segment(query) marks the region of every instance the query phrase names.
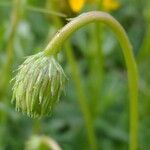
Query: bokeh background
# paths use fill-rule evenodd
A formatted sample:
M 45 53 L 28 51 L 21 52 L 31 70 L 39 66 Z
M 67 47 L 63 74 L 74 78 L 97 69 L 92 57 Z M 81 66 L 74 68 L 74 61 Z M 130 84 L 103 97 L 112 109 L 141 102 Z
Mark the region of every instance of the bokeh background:
M 99 10 L 107 12 L 114 16 L 124 27 L 133 45 L 135 57 L 137 62 L 140 76 L 138 109 L 139 113 L 139 121 L 138 140 L 139 150 L 150 150 L 150 57 L 150 0 L 41 0 L 0 0 L 0 150 L 20 150 L 24 149 L 33 150 L 42 150 L 51 149 L 47 146 L 49 142 L 44 142 L 40 145 L 44 139 L 50 142 L 52 138 L 63 150 L 89 150 L 89 145 L 86 127 L 83 114 L 81 110 L 80 102 L 85 102 L 92 117 L 90 121 L 94 126 L 98 147 L 101 150 L 127 150 L 129 142 L 129 104 L 127 78 L 127 73 L 123 56 L 120 46 L 115 36 L 109 28 L 102 24 L 90 24 L 76 32 L 62 47 L 62 50 L 58 56 L 58 60 L 61 64 L 65 71 L 68 79 L 66 83 L 64 92 L 61 97 L 59 104 L 56 107 L 51 116 L 40 119 L 32 119 L 20 113 L 15 111 L 14 107 L 11 103 L 12 91 L 12 83 L 9 81 L 15 76 L 16 72 L 12 72 L 24 61 L 26 56 L 32 55 L 44 49 L 50 40 L 58 30 L 68 22 L 69 18 L 73 18 L 81 13 L 93 10 Z M 76 78 L 76 72 L 78 75 Z

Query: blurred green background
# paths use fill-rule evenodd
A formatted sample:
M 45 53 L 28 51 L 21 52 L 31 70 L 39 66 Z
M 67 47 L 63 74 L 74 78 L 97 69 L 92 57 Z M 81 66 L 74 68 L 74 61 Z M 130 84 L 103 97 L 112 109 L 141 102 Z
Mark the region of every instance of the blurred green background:
M 43 135 L 51 138 L 57 142 L 62 149 L 67 150 L 89 150 L 89 144 L 85 124 L 79 103 L 82 99 L 86 100 L 87 105 L 92 118 L 91 122 L 93 122 L 99 150 L 127 150 L 129 142 L 129 104 L 127 78 L 127 73 L 123 56 L 120 46 L 115 36 L 108 27 L 102 24 L 91 24 L 79 30 L 63 45 L 62 50 L 58 56 L 58 59 L 65 71 L 68 79 L 59 103 L 56 107 L 51 116 L 41 119 L 32 119 L 20 113 L 15 111 L 14 107 L 11 103 L 12 91 L 12 83 L 9 81 L 15 76 L 16 72 L 12 72 L 24 61 L 26 56 L 32 55 L 43 50 L 49 41 L 59 29 L 67 23 L 69 18 L 73 18 L 81 13 L 93 10 L 102 10 L 107 12 L 114 16 L 124 27 L 133 45 L 135 57 L 137 62 L 140 76 L 139 89 L 139 103 L 138 107 L 139 115 L 139 121 L 138 140 L 139 150 L 149 150 L 150 148 L 150 57 L 150 0 L 71 0 L 0 0 L 0 150 L 18 150 L 27 149 L 32 150 L 31 146 L 40 142 L 36 140 L 31 141 L 31 137 Z M 43 146 L 38 149 L 50 149 Z M 77 78 L 73 74 L 80 74 Z M 28 149 L 27 144 L 30 141 Z

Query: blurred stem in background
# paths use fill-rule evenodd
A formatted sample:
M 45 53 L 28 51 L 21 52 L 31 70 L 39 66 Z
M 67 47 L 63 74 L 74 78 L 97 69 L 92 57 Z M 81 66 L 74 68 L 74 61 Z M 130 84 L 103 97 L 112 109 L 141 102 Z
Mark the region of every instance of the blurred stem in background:
M 145 18 L 146 26 L 145 34 L 140 48 L 139 51 L 137 58 L 138 63 L 140 68 L 141 80 L 141 84 L 140 88 L 142 95 L 143 93 L 142 98 L 144 97 L 145 98 L 144 103 L 144 111 L 141 113 L 145 112 L 144 113 L 142 117 L 143 118 L 148 115 L 149 118 L 150 110 L 150 79 L 150 72 L 149 68 L 150 64 L 150 1 L 148 0 L 145 3 L 145 8 L 143 14 Z
M 89 33 L 90 33 L 89 38 L 90 36 L 90 42 L 86 43 L 88 44 L 87 48 L 89 53 L 90 61 L 90 75 L 89 73 L 90 85 L 90 103 L 92 114 L 92 118 L 94 119 L 100 115 L 100 97 L 101 89 L 104 73 L 104 58 L 102 50 L 103 28 L 103 26 L 98 23 L 91 25 L 91 27 Z M 101 10 L 102 6 L 102 0 L 96 0 L 95 5 L 96 6 L 94 6 L 96 10 Z
M 14 0 L 13 3 L 13 7 L 11 13 L 10 24 L 9 33 L 7 41 L 6 52 L 6 62 L 3 67 L 2 70 L 2 74 L 0 74 L 0 101 L 4 100 L 4 96 L 6 96 L 8 86 L 10 78 L 11 78 L 12 72 L 13 61 L 14 49 L 14 41 L 15 35 L 19 21 L 20 15 L 20 10 L 21 0 Z M 1 111 L 0 114 L 0 123 L 2 127 L 4 127 L 1 133 L 1 137 L 6 137 L 3 135 L 6 135 L 6 131 L 7 129 L 5 128 L 7 120 L 7 112 L 5 111 Z M 0 144 L 1 148 L 3 147 L 5 149 L 3 146 L 4 141 L 3 143 L 4 138 L 0 138 Z M 6 100 L 5 103 L 7 103 Z
M 87 102 L 87 98 L 86 97 L 85 92 L 81 83 L 82 83 L 81 76 L 79 72 L 77 63 L 75 59 L 71 45 L 67 42 L 65 46 L 67 59 L 70 66 L 72 77 L 73 78 L 77 93 L 78 101 L 78 102 L 80 106 L 81 111 L 82 111 L 85 122 L 85 123 L 87 130 L 88 137 L 90 145 L 90 149 L 92 150 L 96 150 L 97 148 L 96 140 L 96 136 L 94 132 L 93 121 Z
M 150 55 L 149 51 L 150 47 L 150 41 L 149 43 L 150 37 L 150 1 L 146 1 L 146 6 L 144 12 L 143 12 L 145 17 L 146 23 L 147 29 L 146 27 L 145 37 L 144 37 L 142 45 L 140 50 L 139 51 L 138 58 L 138 62 L 141 63 L 145 60 L 143 59 L 147 59 L 148 58 L 149 60 L 149 53 Z
M 7 54 L 6 58 L 6 62 L 2 71 L 1 77 L 0 80 L 0 96 L 2 96 L 5 91 L 6 93 L 6 90 L 8 86 L 9 80 L 11 76 L 12 72 L 13 59 L 14 51 L 14 41 L 15 35 L 19 21 L 20 17 L 20 10 L 21 4 L 21 0 L 14 0 L 13 3 L 13 8 L 12 8 L 10 25 L 8 38 L 7 42 L 6 53 Z
M 90 70 L 89 77 L 90 81 L 89 84 L 90 88 L 89 88 L 91 92 L 89 93 L 90 95 L 90 106 L 92 106 L 91 108 L 93 119 L 96 117 L 100 116 L 99 115 L 100 109 L 99 111 L 100 105 L 100 99 L 101 87 L 103 79 L 104 68 L 103 65 L 104 65 L 103 60 L 104 62 L 102 51 L 102 38 L 101 38 L 103 33 L 102 32 L 102 26 L 99 27 L 99 24 L 93 24 L 95 25 L 91 26 L 90 35 L 90 42 L 88 42 L 89 46 L 88 44 L 87 48 L 89 52 L 90 62 Z
M 148 58 L 149 60 L 149 54 L 150 44 L 149 39 L 150 41 L 150 21 L 147 20 L 147 27 L 145 35 L 141 49 L 139 51 L 138 57 L 137 58 L 139 63 L 141 63 L 146 59 Z

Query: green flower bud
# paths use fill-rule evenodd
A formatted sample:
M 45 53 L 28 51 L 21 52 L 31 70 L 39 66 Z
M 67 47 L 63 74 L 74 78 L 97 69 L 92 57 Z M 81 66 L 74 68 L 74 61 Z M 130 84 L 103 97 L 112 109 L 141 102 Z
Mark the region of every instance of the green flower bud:
M 51 138 L 46 136 L 41 136 L 35 135 L 31 137 L 26 144 L 25 150 L 61 150 L 60 146 L 58 145 L 56 141 Z
M 16 104 L 15 105 L 17 111 L 20 111 L 29 116 L 34 118 L 41 117 L 47 115 L 49 115 L 54 106 L 58 101 L 61 93 L 62 92 L 65 79 L 65 75 L 62 68 L 58 63 L 53 56 L 47 57 L 46 55 L 45 57 L 43 53 L 38 53 L 38 54 L 28 57 L 24 62 L 18 69 L 18 73 L 14 79 L 15 79 L 15 83 L 13 89 L 13 95 L 12 102 Z

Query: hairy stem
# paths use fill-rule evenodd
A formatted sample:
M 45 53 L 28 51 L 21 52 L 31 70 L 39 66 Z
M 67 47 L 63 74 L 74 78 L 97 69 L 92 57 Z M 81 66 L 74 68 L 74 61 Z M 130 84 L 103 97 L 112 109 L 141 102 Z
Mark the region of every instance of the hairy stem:
M 123 28 L 118 21 L 108 14 L 104 12 L 94 11 L 86 13 L 85 13 L 75 18 L 65 26 L 59 31 L 58 32 L 50 42 L 44 51 L 45 55 L 49 55 L 56 54 L 60 51 L 60 48 L 63 44 L 76 30 L 89 23 L 99 21 L 105 24 L 106 24 L 113 30 L 117 37 L 119 41 L 122 48 L 127 68 L 128 74 L 128 80 L 130 95 L 129 93 L 130 99 L 130 150 L 136 150 L 137 148 L 137 142 L 138 122 L 138 75 L 137 68 L 133 54 L 132 47 L 130 42 Z

